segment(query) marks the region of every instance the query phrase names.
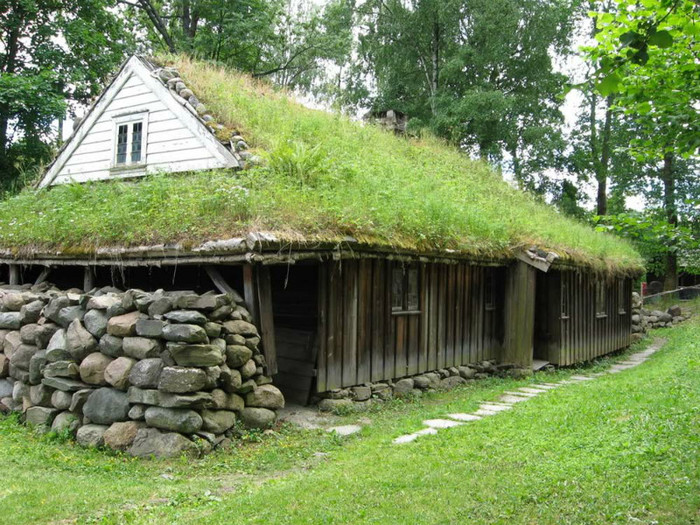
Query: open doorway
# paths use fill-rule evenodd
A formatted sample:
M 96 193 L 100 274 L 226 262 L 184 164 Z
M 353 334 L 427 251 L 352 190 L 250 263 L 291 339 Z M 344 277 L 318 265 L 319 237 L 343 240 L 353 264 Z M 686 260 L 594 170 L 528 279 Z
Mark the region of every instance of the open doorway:
M 278 372 L 274 379 L 275 384 L 279 387 L 288 401 L 301 404 L 307 404 L 315 383 L 318 318 L 318 264 L 297 264 L 296 265 L 271 267 L 270 271 L 275 338 Z

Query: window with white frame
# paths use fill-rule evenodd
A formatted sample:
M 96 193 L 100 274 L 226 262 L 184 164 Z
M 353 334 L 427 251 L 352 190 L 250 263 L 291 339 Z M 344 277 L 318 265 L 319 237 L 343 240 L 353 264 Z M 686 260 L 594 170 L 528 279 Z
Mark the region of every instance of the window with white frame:
M 114 117 L 114 147 L 112 164 L 114 168 L 126 168 L 138 166 L 143 166 L 146 162 L 146 144 L 148 117 L 148 112 L 139 112 Z

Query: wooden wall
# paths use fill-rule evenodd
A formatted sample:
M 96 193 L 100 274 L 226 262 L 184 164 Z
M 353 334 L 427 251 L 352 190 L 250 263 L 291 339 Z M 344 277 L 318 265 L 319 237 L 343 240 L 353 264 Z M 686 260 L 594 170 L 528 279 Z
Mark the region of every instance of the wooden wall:
M 538 279 L 538 283 L 540 297 L 547 297 L 546 305 L 538 302 L 536 327 L 537 331 L 535 355 L 539 352 L 546 353 L 549 361 L 562 366 L 587 361 L 630 345 L 631 327 L 631 304 L 632 284 L 631 279 L 613 279 L 599 278 L 590 273 L 570 271 L 553 271 L 548 274 L 541 274 Z M 597 299 L 597 293 L 601 293 L 604 301 Z M 546 290 L 541 290 L 542 286 L 546 286 Z
M 319 273 L 319 336 L 317 386 L 318 392 L 369 382 L 402 377 L 442 368 L 497 358 L 501 349 L 502 335 L 504 268 L 474 266 L 464 263 L 450 264 L 414 263 L 418 276 L 418 310 L 392 313 L 392 278 L 395 268 L 412 268 L 404 263 L 378 259 L 360 259 L 326 263 L 321 265 Z

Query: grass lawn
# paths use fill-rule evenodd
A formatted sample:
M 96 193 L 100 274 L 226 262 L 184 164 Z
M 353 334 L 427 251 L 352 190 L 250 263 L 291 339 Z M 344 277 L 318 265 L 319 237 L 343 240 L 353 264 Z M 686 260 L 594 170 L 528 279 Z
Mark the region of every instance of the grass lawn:
M 159 523 L 583 523 L 700 524 L 700 320 L 694 319 L 682 326 L 654 333 L 669 340 L 665 347 L 648 361 L 631 370 L 551 391 L 494 417 L 444 431 L 400 447 L 390 443 L 396 436 L 422 428 L 421 420 L 455 411 L 472 411 L 481 400 L 494 400 L 501 391 L 528 384 L 531 380 L 484 380 L 448 393 L 433 394 L 413 403 L 394 403 L 380 411 L 362 415 L 372 420 L 359 436 L 342 440 L 331 435 L 287 429 L 230 452 L 217 453 L 199 461 L 138 461 L 79 448 L 37 437 L 11 419 L 0 420 L 0 451 L 4 460 L 0 475 L 0 522 Z M 559 371 L 536 379 L 554 381 L 580 370 Z M 590 372 L 605 365 L 605 360 L 584 370 Z

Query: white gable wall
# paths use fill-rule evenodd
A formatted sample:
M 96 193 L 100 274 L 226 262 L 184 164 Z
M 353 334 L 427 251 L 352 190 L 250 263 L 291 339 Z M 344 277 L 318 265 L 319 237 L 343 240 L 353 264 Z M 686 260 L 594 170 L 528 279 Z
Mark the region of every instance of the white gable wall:
M 65 158 L 59 157 L 41 185 L 91 181 L 138 176 L 148 173 L 186 171 L 235 166 L 235 159 L 217 143 L 216 147 L 212 146 L 214 138 L 200 121 L 191 122 L 195 117 L 177 101 L 173 112 L 173 98 L 168 89 L 155 79 L 149 77 L 145 83 L 143 75 L 126 68 L 110 89 L 118 89 L 111 100 L 86 131 L 69 139 L 79 141 L 75 149 L 62 152 Z M 139 111 L 148 111 L 147 137 L 144 145 L 146 168 L 141 170 L 113 168 L 115 132 L 113 120 L 115 116 Z M 183 121 L 182 111 L 188 119 L 190 123 Z M 162 97 L 170 97 L 172 101 L 166 101 Z M 46 180 L 53 176 L 53 181 Z

